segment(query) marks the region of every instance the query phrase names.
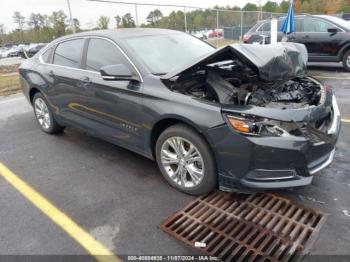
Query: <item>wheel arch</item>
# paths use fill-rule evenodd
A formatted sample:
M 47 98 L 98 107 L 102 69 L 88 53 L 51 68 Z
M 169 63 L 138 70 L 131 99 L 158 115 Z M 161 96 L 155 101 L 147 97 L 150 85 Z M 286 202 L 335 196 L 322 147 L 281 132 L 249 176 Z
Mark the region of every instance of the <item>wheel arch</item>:
M 191 128 L 199 134 L 208 144 L 211 149 L 210 144 L 208 140 L 205 136 L 200 127 L 198 126 L 190 120 L 182 117 L 174 116 L 168 116 L 161 119 L 154 123 L 151 130 L 150 137 L 150 146 L 152 153 L 153 158 L 155 159 L 155 153 L 156 143 L 159 137 L 163 131 L 171 126 L 178 124 L 183 124 Z
M 338 60 L 341 61 L 343 60 L 343 57 L 346 52 L 350 50 L 350 42 L 346 44 L 340 49 L 340 50 L 338 54 Z
M 31 89 L 30 87 L 29 94 L 29 99 L 32 105 L 33 105 L 33 100 L 36 93 L 41 92 L 37 87 L 32 87 Z

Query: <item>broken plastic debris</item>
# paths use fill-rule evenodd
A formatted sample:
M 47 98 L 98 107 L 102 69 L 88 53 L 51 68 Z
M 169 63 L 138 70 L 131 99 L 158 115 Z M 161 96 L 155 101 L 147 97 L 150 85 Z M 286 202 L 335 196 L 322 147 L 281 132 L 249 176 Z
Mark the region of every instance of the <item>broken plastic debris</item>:
M 308 196 L 300 195 L 299 194 L 299 198 L 304 201 L 304 200 L 308 200 L 316 203 L 322 204 L 326 204 L 326 203 L 325 201 L 317 200 L 314 198 Z
M 202 248 L 206 247 L 206 243 L 202 242 L 200 242 L 196 241 L 194 244 L 195 247 L 202 247 Z
M 349 218 L 350 216 L 350 211 L 346 210 L 341 211 L 345 214 L 344 215 L 348 216 Z

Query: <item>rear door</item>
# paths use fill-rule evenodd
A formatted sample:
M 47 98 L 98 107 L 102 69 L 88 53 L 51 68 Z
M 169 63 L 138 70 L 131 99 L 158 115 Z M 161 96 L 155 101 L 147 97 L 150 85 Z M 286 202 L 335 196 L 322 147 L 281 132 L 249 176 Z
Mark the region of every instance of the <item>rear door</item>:
M 88 39 L 85 49 L 83 67 L 87 71 L 84 71 L 84 78 L 86 81 L 84 93 L 81 97 L 78 108 L 84 116 L 84 124 L 88 130 L 115 143 L 126 146 L 136 151 L 143 151 L 142 131 L 143 127 L 143 120 L 142 101 L 141 97 L 142 93 L 142 83 L 130 81 L 103 80 L 99 72 L 102 67 L 110 65 L 123 64 L 136 73 L 139 73 L 119 47 L 113 41 L 103 38 L 92 38 Z
M 53 55 L 52 64 L 47 64 L 45 71 L 46 77 L 50 82 L 52 87 L 47 93 L 53 108 L 60 117 L 64 118 L 64 120 L 77 124 L 81 123 L 80 113 L 73 107 L 78 102 L 83 90 L 81 79 L 84 75 L 81 66 L 82 56 L 85 40 L 85 38 L 77 38 L 75 39 L 70 39 L 59 43 L 55 48 Z

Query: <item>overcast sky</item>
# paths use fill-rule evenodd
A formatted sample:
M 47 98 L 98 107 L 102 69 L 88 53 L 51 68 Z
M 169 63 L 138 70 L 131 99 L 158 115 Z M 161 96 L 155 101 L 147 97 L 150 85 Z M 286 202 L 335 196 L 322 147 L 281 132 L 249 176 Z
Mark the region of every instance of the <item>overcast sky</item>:
M 135 17 L 135 9 L 133 5 L 102 3 L 91 2 L 84 0 L 70 0 L 73 17 L 78 18 L 81 24 L 81 28 L 91 28 L 95 26 L 99 16 L 104 15 L 111 18 L 110 27 L 115 27 L 115 21 L 114 17 L 117 15 L 122 15 L 129 12 Z M 24 16 L 28 17 L 31 12 L 37 13 L 48 14 L 61 9 L 68 14 L 67 0 L 6 0 L 6 4 L 0 8 L 0 24 L 4 24 L 6 31 L 12 30 L 16 27 L 13 21 L 12 16 L 15 11 L 20 11 Z M 169 4 L 203 7 L 212 7 L 215 5 L 225 6 L 227 5 L 232 6 L 236 5 L 242 7 L 248 2 L 259 4 L 260 0 L 207 0 L 161 0 L 156 1 L 152 0 L 122 0 L 126 2 L 148 3 Z M 150 11 L 155 9 L 155 7 L 149 6 L 139 6 L 138 11 L 139 23 L 145 22 L 146 17 Z M 177 9 L 173 7 L 158 7 L 166 16 L 171 11 Z M 262 0 L 263 5 L 267 0 Z

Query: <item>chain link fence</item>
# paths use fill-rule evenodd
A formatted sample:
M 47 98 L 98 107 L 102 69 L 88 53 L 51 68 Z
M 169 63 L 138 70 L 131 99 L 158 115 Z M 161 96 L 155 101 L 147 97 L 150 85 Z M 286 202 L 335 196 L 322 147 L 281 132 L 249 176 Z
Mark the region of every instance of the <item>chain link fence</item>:
M 240 11 L 230 12 L 226 11 L 226 12 L 221 11 L 219 14 L 219 28 L 223 28 L 223 37 L 226 39 L 241 40 L 244 34 L 259 21 L 269 19 L 275 17 L 280 17 L 286 15 L 282 13 L 258 12 L 260 11 Z
M 209 8 L 205 8 L 189 6 L 167 5 L 148 3 L 129 3 L 110 0 L 87 0 L 90 2 L 99 2 L 99 4 L 109 7 L 113 4 L 116 6 L 127 6 L 129 12 L 134 18 L 135 26 L 140 27 L 154 27 L 178 30 L 190 33 L 203 38 L 208 39 L 220 38 L 240 41 L 245 33 L 260 20 L 264 20 L 270 18 L 283 16 L 286 14 L 280 13 L 274 13 L 258 11 L 247 11 Z M 159 10 L 162 16 L 150 16 L 155 10 Z M 117 20 L 117 26 L 122 26 Z

